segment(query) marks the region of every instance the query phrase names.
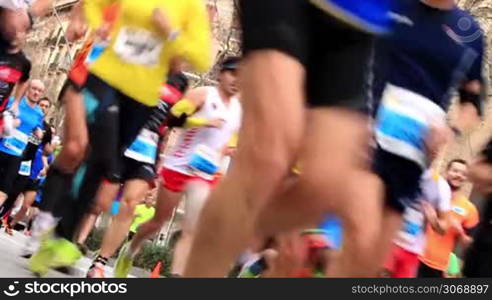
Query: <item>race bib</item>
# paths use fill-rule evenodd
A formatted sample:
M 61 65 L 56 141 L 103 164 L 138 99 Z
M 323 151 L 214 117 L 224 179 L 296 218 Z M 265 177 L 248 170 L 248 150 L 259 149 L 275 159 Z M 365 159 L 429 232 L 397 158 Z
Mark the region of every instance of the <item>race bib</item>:
M 400 239 L 411 245 L 415 244 L 417 238 L 422 232 L 424 224 L 424 215 L 420 211 L 410 207 L 406 208 L 403 218 L 403 228 L 400 234 Z
M 217 172 L 219 168 L 219 160 L 220 158 L 218 153 L 212 149 L 203 145 L 199 145 L 195 150 L 192 155 L 189 164 L 190 168 L 194 174 L 205 179 L 209 180 L 213 179 L 213 177 Z
M 446 114 L 443 109 L 432 101 L 418 94 L 406 89 L 388 84 L 383 94 L 381 104 L 378 110 L 375 129 L 377 142 L 382 149 L 415 162 L 423 168 L 427 168 L 429 161 L 426 151 L 425 142 L 431 124 L 444 123 Z
M 124 155 L 129 158 L 133 159 L 140 162 L 151 164 L 155 164 L 158 150 L 159 135 L 156 133 L 144 128 L 140 133 L 136 139 L 125 152 Z
M 16 129 L 13 132 L 9 137 L 4 139 L 4 146 L 12 151 L 17 155 L 21 155 L 27 145 L 29 137 L 24 133 Z
M 155 66 L 159 63 L 160 57 L 164 44 L 160 37 L 144 29 L 124 27 L 120 31 L 113 47 L 115 52 L 120 58 L 122 60 L 128 63 L 147 66 L 147 67 L 151 67 Z
M 23 176 L 29 176 L 31 172 L 31 169 L 32 161 L 23 161 L 20 166 L 19 171 L 18 173 Z
M 94 62 L 102 55 L 104 51 L 108 46 L 106 43 L 99 42 L 94 44 L 87 57 L 85 62 L 87 65 L 91 65 Z

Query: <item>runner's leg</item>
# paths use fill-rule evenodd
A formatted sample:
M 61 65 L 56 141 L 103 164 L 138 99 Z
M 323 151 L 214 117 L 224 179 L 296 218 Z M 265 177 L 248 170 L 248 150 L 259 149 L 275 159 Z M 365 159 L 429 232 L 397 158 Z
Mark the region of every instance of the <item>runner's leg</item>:
M 185 189 L 184 199 L 185 203 L 185 212 L 182 223 L 182 233 L 175 247 L 172 263 L 172 274 L 183 275 L 185 264 L 188 257 L 191 246 L 196 229 L 196 225 L 199 216 L 202 210 L 206 200 L 210 192 L 211 187 L 209 183 L 201 180 L 193 181 L 188 184 Z
M 118 214 L 113 219 L 104 236 L 100 252 L 100 256 L 108 258 L 112 256 L 124 241 L 128 234 L 134 215 L 135 208 L 145 196 L 149 189 L 149 185 L 147 181 L 139 179 L 135 179 L 126 182 L 124 188 L 123 195 L 121 199 Z
M 64 198 L 70 189 L 73 176 L 85 156 L 88 139 L 85 108 L 82 95 L 70 83 L 62 96 L 65 109 L 65 116 L 63 142 L 63 147 L 50 168 L 45 182 L 43 186 L 42 199 L 40 207 L 41 214 L 54 212 L 58 202 L 62 202 Z
M 243 123 L 239 136 L 240 143 L 234 161 L 228 174 L 212 193 L 205 206 L 197 230 L 197 234 L 191 250 L 184 276 L 222 276 L 226 274 L 230 265 L 248 245 L 253 236 L 254 224 L 256 217 L 260 210 L 273 195 L 282 183 L 294 163 L 296 153 L 300 144 L 304 121 L 303 85 L 304 79 L 304 68 L 296 59 L 279 51 L 271 50 L 257 50 L 247 55 L 243 63 L 242 72 Z
M 93 229 L 97 220 L 97 218 L 99 215 L 99 213 L 95 213 L 91 212 L 85 215 L 80 227 L 77 239 L 76 241 L 78 245 L 84 245 L 89 235 Z
M 130 251 L 130 255 L 135 255 L 139 251 L 142 244 L 145 240 L 149 238 L 160 230 L 165 222 L 171 218 L 173 210 L 177 207 L 181 198 L 182 192 L 173 192 L 160 185 L 158 193 L 156 206 L 156 210 L 155 214 L 153 218 L 147 222 L 142 224 L 138 228 L 137 232 L 132 238 L 129 251 Z
M 36 192 L 34 191 L 28 191 L 24 193 L 24 200 L 21 208 L 17 214 L 15 215 L 13 219 L 10 223 L 10 227 L 12 227 L 12 228 L 21 220 L 26 216 L 28 211 L 31 207 L 35 200 L 36 196 Z

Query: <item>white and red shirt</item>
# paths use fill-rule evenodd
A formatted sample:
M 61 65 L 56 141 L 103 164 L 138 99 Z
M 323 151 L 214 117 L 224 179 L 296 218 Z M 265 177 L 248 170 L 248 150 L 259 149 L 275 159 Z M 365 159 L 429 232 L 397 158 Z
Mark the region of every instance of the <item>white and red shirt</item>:
M 242 109 L 239 100 L 235 97 L 231 98 L 230 102 L 226 104 L 222 99 L 216 87 L 208 87 L 207 96 L 203 105 L 192 117 L 203 118 L 208 120 L 219 119 L 225 120 L 223 126 L 219 128 L 200 127 L 185 129 L 178 129 L 176 142 L 168 155 L 164 159 L 163 164 L 165 168 L 184 174 L 188 175 L 192 174 L 189 164 L 194 153 L 200 149 L 207 149 L 207 151 L 215 152 L 217 159 L 221 159 L 221 153 L 233 136 L 240 128 L 242 113 Z

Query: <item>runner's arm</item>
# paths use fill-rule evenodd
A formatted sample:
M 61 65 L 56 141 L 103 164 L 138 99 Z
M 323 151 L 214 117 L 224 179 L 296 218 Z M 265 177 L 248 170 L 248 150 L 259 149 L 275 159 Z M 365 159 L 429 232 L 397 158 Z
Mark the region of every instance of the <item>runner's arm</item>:
M 87 30 L 87 24 L 86 20 L 84 16 L 83 5 L 84 0 L 83 0 L 76 3 L 72 8 L 70 15 L 70 22 L 67 28 L 66 32 L 66 36 L 68 40 L 72 42 L 78 40 L 84 36 Z
M 459 88 L 459 98 L 458 125 L 459 129 L 468 131 L 476 127 L 480 121 L 480 117 L 483 117 L 483 105 L 487 97 L 487 78 L 484 74 L 485 56 L 485 48 L 484 33 L 480 38 L 470 41 L 467 46 L 473 49 L 475 55 L 470 55 L 470 59 L 474 58 L 469 70 L 466 75 L 466 78 Z M 477 30 L 481 30 L 477 23 Z
M 170 26 L 169 21 L 165 15 L 165 11 L 158 9 L 154 15 L 157 25 L 168 38 L 173 38 L 169 35 L 178 34 L 172 45 L 173 49 L 173 56 L 181 58 L 188 62 L 197 72 L 205 72 L 211 67 L 212 55 L 211 47 L 212 49 L 210 26 L 208 14 L 206 7 L 200 0 L 188 0 L 187 14 L 184 21 L 184 25 L 180 32 L 174 31 Z
M 25 94 L 28 87 L 29 83 L 30 74 L 32 66 L 30 61 L 26 59 L 26 63 L 23 65 L 22 76 L 19 81 L 16 85 L 14 93 L 14 100 L 12 104 L 11 109 L 13 111 L 17 111 L 19 103 L 20 103 L 21 99 Z
M 423 212 L 427 222 L 432 228 L 435 232 L 441 235 L 443 235 L 447 232 L 449 222 L 448 221 L 450 216 L 449 212 L 436 211 L 429 203 L 425 202 L 422 203 Z
M 215 127 L 215 120 L 210 120 L 203 118 L 193 117 L 193 114 L 197 112 L 202 107 L 205 102 L 207 95 L 207 87 L 198 87 L 200 88 L 193 89 L 186 93 L 182 100 L 178 101 L 171 109 L 171 116 L 170 123 L 172 127 L 180 126 L 184 126 L 185 128 L 198 127 L 203 127 L 208 126 Z

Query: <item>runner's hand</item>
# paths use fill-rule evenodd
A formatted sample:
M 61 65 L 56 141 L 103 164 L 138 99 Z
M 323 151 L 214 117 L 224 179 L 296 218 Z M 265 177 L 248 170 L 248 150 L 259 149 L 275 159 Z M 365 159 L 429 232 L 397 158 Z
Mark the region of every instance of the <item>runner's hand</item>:
M 47 174 L 47 168 L 43 168 L 39 174 L 41 177 L 45 177 Z
M 465 233 L 462 225 L 456 218 L 452 217 L 451 217 L 449 221 L 450 223 L 449 229 L 454 231 L 458 233 L 461 236 L 467 235 Z
M 109 23 L 105 23 L 99 27 L 95 32 L 96 36 L 101 40 L 105 41 L 109 40 L 111 28 L 111 26 Z
M 206 124 L 206 127 L 215 128 L 223 128 L 221 127 L 225 124 L 225 120 L 217 118 L 218 119 L 215 119 L 209 120 L 208 124 Z
M 437 220 L 437 214 L 434 208 L 428 203 L 424 201 L 421 204 L 423 212 L 426 218 L 429 223 L 435 223 Z
M 82 20 L 74 19 L 70 24 L 67 29 L 66 36 L 68 41 L 73 42 L 83 38 L 86 33 L 88 29 L 88 28 L 87 24 L 83 21 Z
M 434 124 L 430 126 L 430 127 L 425 140 L 425 144 L 427 151 L 427 153 L 432 160 L 436 158 L 445 145 L 452 141 L 454 134 L 450 127 L 445 124 Z

